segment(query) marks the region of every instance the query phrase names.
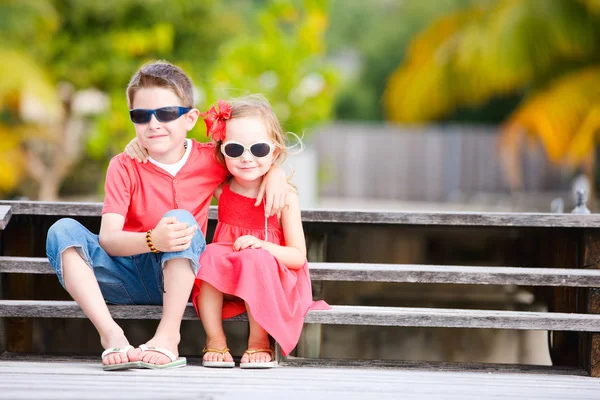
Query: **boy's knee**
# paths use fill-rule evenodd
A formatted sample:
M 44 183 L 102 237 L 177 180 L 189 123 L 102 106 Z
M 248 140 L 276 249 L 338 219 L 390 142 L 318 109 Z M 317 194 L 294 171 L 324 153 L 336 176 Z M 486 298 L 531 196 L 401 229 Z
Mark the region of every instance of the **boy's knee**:
M 78 233 L 82 227 L 81 223 L 71 218 L 63 218 L 54 223 L 48 230 L 47 239 L 47 247 L 57 245 L 66 239 L 72 238 L 74 236 L 78 236 Z
M 194 217 L 189 211 L 181 209 L 174 209 L 169 211 L 162 217 L 165 218 L 170 217 L 174 217 L 176 218 L 178 222 L 184 222 L 191 226 L 193 224 L 197 224 L 197 223 Z
M 60 236 L 65 233 L 67 233 L 71 231 L 79 225 L 80 223 L 75 220 L 71 218 L 62 218 L 56 222 L 50 227 L 48 232 L 48 236 Z

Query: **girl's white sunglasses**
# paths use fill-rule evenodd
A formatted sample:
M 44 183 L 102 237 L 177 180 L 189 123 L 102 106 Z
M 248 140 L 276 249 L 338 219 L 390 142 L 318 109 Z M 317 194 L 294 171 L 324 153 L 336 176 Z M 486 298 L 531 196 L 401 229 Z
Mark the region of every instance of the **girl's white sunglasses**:
M 221 151 L 223 155 L 229 158 L 234 159 L 241 157 L 247 150 L 256 158 L 261 158 L 266 157 L 273 153 L 275 146 L 273 143 L 265 142 L 258 142 L 254 143 L 247 147 L 240 143 L 233 141 L 226 141 L 221 146 Z

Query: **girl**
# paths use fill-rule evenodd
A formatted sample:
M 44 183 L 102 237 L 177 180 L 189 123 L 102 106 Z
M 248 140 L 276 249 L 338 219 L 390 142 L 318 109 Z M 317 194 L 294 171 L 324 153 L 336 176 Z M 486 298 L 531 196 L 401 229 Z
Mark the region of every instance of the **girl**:
M 298 342 L 305 315 L 309 309 L 330 309 L 322 300 L 314 304 L 306 258 L 306 249 L 298 197 L 294 191 L 287 196 L 287 203 L 280 215 L 267 218 L 262 208 L 253 206 L 263 177 L 273 163 L 281 164 L 287 155 L 282 128 L 268 101 L 260 95 L 252 95 L 230 102 L 218 101 L 219 111 L 213 107 L 204 115 L 208 134 L 216 143 L 216 158 L 225 164 L 232 178 L 216 190 L 214 196 L 219 200 L 218 223 L 212 244 L 208 245 L 200 260 L 201 267 L 196 277 L 192 293 L 192 301 L 206 331 L 207 339 L 202 365 L 209 367 L 233 367 L 234 363 L 226 342 L 221 320 L 247 311 L 250 331 L 247 348 L 240 362 L 241 368 L 271 368 L 277 366 L 269 340 L 269 334 L 280 344 L 284 355 L 290 352 Z

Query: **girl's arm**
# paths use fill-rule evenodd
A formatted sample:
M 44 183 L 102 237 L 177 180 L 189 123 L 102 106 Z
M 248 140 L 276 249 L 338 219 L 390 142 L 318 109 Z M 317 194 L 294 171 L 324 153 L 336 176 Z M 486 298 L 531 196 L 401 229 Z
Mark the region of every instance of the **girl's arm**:
M 289 192 L 287 197 L 288 201 L 286 208 L 282 211 L 281 220 L 286 246 L 282 246 L 261 240 L 249 235 L 238 238 L 233 247 L 237 251 L 247 248 L 262 248 L 270 252 L 277 260 L 291 269 L 298 269 L 302 267 L 306 261 L 306 246 L 300 212 L 299 199 L 296 193 Z
M 263 242 L 263 248 L 271 253 L 277 260 L 291 269 L 299 269 L 306 263 L 306 243 L 301 218 L 301 214 L 299 200 L 297 193 L 290 191 L 287 196 L 287 206 L 281 211 L 281 220 L 286 246 L 282 246 L 267 242 Z

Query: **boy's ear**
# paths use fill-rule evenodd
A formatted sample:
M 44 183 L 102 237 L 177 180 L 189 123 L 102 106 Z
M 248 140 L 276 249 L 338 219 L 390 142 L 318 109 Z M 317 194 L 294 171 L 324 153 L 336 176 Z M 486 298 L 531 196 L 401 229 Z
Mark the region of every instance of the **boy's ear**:
M 192 129 L 195 125 L 200 115 L 200 111 L 198 109 L 194 108 L 187 113 L 185 115 L 187 126 L 188 131 Z

